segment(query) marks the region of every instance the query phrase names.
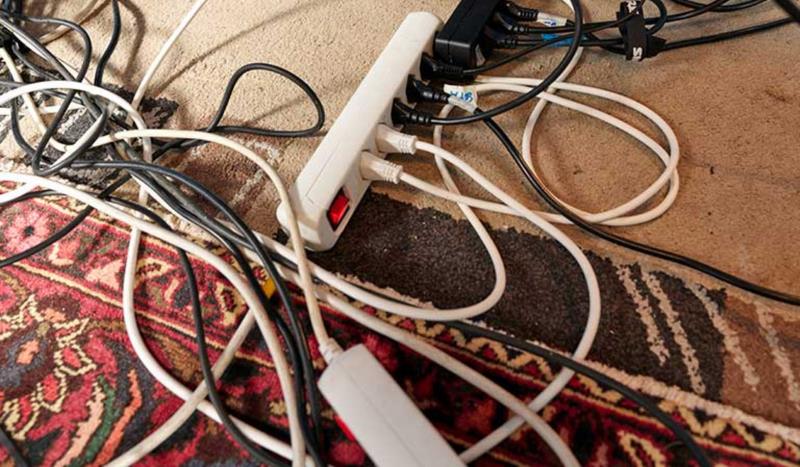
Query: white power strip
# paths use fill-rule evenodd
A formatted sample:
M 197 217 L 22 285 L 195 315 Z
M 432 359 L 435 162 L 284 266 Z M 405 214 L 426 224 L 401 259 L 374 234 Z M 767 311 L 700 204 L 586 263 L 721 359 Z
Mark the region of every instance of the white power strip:
M 358 345 L 337 356 L 324 372 L 319 381 L 319 388 L 339 417 L 376 465 L 383 467 L 421 467 L 425 466 L 448 467 L 465 465 L 453 450 L 364 345 Z
M 391 117 L 392 105 L 396 98 L 406 102 L 405 91 L 409 76 L 420 77 L 420 63 L 423 52 L 431 53 L 435 34 L 442 22 L 430 13 L 420 12 L 409 14 L 379 57 L 297 179 L 289 193 L 307 248 L 319 251 L 332 249 L 370 185 L 370 181 L 364 180 L 360 173 L 361 154 L 365 151 L 384 157 L 377 149 L 375 141 L 376 128 L 381 124 L 392 125 Z M 286 227 L 286 207 L 282 204 L 278 209 L 278 220 Z

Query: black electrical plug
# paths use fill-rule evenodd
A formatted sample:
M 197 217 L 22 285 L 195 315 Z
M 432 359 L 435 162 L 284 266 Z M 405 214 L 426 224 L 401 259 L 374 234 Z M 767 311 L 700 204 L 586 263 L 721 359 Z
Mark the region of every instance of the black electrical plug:
M 522 7 L 510 1 L 506 1 L 504 5 L 505 10 L 516 19 L 526 21 L 535 21 L 538 19 L 539 11 L 535 9 Z
M 409 102 L 415 103 L 418 102 L 433 102 L 447 104 L 450 95 L 443 91 L 435 88 L 418 79 L 413 76 L 409 76 L 406 88 L 406 96 Z
M 493 49 L 511 49 L 519 47 L 519 43 L 516 37 L 487 26 L 483 31 L 483 37 L 486 45 Z
M 423 80 L 444 79 L 458 81 L 468 81 L 472 77 L 466 73 L 464 68 L 458 65 L 448 64 L 434 58 L 427 54 L 423 54 L 420 67 L 420 74 Z
M 405 104 L 398 99 L 396 99 L 393 104 L 391 117 L 394 125 L 399 126 L 409 124 L 413 124 L 429 126 L 431 123 L 433 116 L 427 113 L 418 111 Z
M 511 34 L 524 34 L 530 32 L 531 28 L 521 25 L 511 16 L 509 14 L 498 11 L 493 16 L 494 23 L 498 28 L 502 29 Z
M 409 76 L 406 88 L 406 98 L 410 103 L 426 102 L 444 104 L 448 103 L 451 96 L 447 93 L 432 86 L 418 79 L 413 76 Z M 399 100 L 395 100 L 392 112 L 392 120 L 395 125 L 413 124 L 422 125 L 430 125 L 433 117 L 431 114 L 417 110 L 408 106 Z

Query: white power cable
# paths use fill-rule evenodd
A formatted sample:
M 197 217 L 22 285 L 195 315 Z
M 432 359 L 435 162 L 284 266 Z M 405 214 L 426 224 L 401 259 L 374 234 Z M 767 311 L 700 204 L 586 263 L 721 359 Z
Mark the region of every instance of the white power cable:
M 138 108 L 144 98 L 147 89 L 155 74 L 170 50 L 183 32 L 202 8 L 206 4 L 207 0 L 197 0 L 183 18 L 177 27 L 164 43 L 160 49 L 157 55 L 151 63 L 141 81 L 132 100 L 132 104 L 134 108 Z
M 670 149 L 670 154 L 650 137 L 628 124 L 604 112 L 546 92 L 539 95 L 541 99 L 578 111 L 599 119 L 629 134 L 653 151 L 665 166 L 662 176 L 646 190 L 624 204 L 602 213 L 591 214 L 572 208 L 588 222 L 619 226 L 637 224 L 649 221 L 663 214 L 673 203 L 677 196 L 679 188 L 679 178 L 677 170 L 679 155 L 678 142 L 673 130 L 655 113 L 638 103 L 622 96 L 602 90 L 575 85 L 560 83 L 556 87 L 573 90 L 580 88 L 587 94 L 602 96 L 604 92 L 613 97 L 616 102 L 629 105 L 631 109 L 639 111 L 659 127 L 667 139 Z M 455 191 L 444 190 L 407 173 L 400 173 L 401 180 L 419 189 L 454 202 L 461 203 L 477 208 L 504 214 L 520 215 L 506 205 L 464 196 Z M 496 91 L 527 92 L 530 88 L 497 80 L 491 83 L 474 86 L 477 92 Z M 621 215 L 636 209 L 653 197 L 668 181 L 671 187 L 662 202 L 645 212 L 632 216 L 622 217 Z M 560 223 L 570 223 L 562 215 L 536 211 L 536 213 L 551 222 Z M 446 185 L 450 189 L 452 180 L 445 166 L 437 159 L 437 163 Z M 437 126 L 434 132 L 434 143 L 441 146 L 442 134 L 442 126 Z M 447 116 L 453 108 L 448 104 L 440 114 L 441 118 Z M 524 152 L 530 157 L 530 145 L 526 143 Z
M 668 210 L 676 199 L 680 184 L 677 168 L 680 158 L 679 142 L 673 130 L 666 121 L 656 113 L 642 104 L 625 96 L 609 91 L 593 87 L 568 83 L 554 83 L 553 88 L 598 97 L 621 104 L 640 114 L 655 124 L 666 138 L 669 146 L 669 152 L 647 135 L 617 118 L 595 108 L 548 93 L 542 93 L 539 97 L 542 101 L 552 103 L 589 115 L 623 131 L 636 139 L 656 154 L 664 165 L 664 169 L 658 178 L 642 192 L 622 205 L 597 214 L 589 214 L 561 201 L 563 205 L 589 222 L 613 226 L 625 226 L 639 224 L 653 220 Z M 498 90 L 522 93 L 539 83 L 539 80 L 522 78 L 498 78 L 480 77 L 481 84 L 475 87 L 484 91 Z M 532 134 L 538 117 L 534 112 L 527 123 L 523 138 L 522 150 L 524 159 L 535 172 L 531 151 Z M 629 216 L 624 216 L 642 206 L 660 192 L 669 183 L 669 192 L 658 205 L 643 213 Z M 569 223 L 564 217 L 559 215 L 557 220 L 562 223 Z
M 384 126 L 378 133 L 379 145 L 384 150 L 390 151 L 405 147 L 413 147 L 415 152 L 421 151 L 431 153 L 437 158 L 454 166 L 511 209 L 553 238 L 571 254 L 580 267 L 587 285 L 589 300 L 589 308 L 586 327 L 573 355 L 575 359 L 580 360 L 586 357 L 591 349 L 599 327 L 601 308 L 599 285 L 593 268 L 580 248 L 567 236 L 555 226 L 513 198 L 461 159 L 436 144 L 431 144 L 419 141 L 416 137 L 400 134 Z M 530 404 L 531 410 L 538 411 L 558 395 L 574 375 L 574 371 L 564 368 L 556 377 Z M 443 178 L 449 189 L 456 190 L 454 194 L 458 195 L 457 188 L 444 164 L 439 163 Z M 474 460 L 482 454 L 481 448 L 469 450 L 462 455 L 462 459 L 467 462 Z M 435 136 L 437 143 L 441 143 L 441 129 Z M 445 112 L 449 112 L 452 106 L 448 106 Z M 518 420 L 512 418 L 514 425 Z M 401 180 L 406 180 L 401 174 Z M 517 425 L 512 432 L 519 428 Z
M 38 107 L 39 115 L 48 115 L 57 113 L 60 108 L 60 105 L 45 105 Z M 6 107 L 7 108 L 0 108 L 0 116 L 7 117 L 12 115 L 11 109 Z M 80 110 L 86 108 L 81 104 L 73 103 L 69 106 L 68 110 Z
M 105 89 L 88 84 L 69 81 L 32 83 L 9 91 L 0 97 L 0 106 L 16 98 L 34 92 L 53 89 L 71 89 L 89 93 L 105 99 L 127 111 L 130 117 L 141 130 L 128 132 L 129 136 L 123 136 L 114 138 L 104 137 L 105 144 L 123 139 L 144 138 L 143 150 L 146 161 L 152 153 L 148 131 L 162 136 L 159 131 L 168 132 L 173 130 L 148 130 L 142 118 L 127 101 Z M 280 370 L 279 374 L 289 417 L 292 443 L 295 453 L 293 457 L 296 462 L 304 463 L 305 450 L 300 428 L 299 417 L 294 400 L 291 380 L 285 380 L 289 375 L 287 367 L 286 371 Z M 280 196 L 288 201 L 288 195 L 277 173 L 265 162 L 246 147 L 218 135 L 211 135 L 198 132 L 177 132 L 188 134 L 186 138 L 209 140 L 223 144 L 248 155 L 266 171 L 275 184 Z M 285 363 L 285 357 L 274 333 L 271 322 L 265 317 L 256 316 L 257 323 L 270 347 L 274 359 L 279 359 Z M 130 245 L 129 260 L 138 247 L 139 230 L 133 226 Z M 305 257 L 305 251 L 300 243 L 294 252 L 301 259 Z M 126 270 L 126 275 L 136 273 L 129 266 Z M 139 355 L 144 361 L 147 355 Z M 301 238 L 298 233 L 293 239 Z M 316 297 L 312 297 L 312 301 L 316 302 Z M 102 144 L 99 140 L 96 145 Z M 277 351 L 280 355 L 274 355 Z M 169 386 L 164 380 L 165 386 Z
M 292 382 L 288 365 L 275 330 L 256 294 L 236 270 L 225 261 L 202 247 L 168 230 L 120 210 L 108 203 L 80 190 L 50 179 L 20 173 L 0 172 L 0 180 L 19 183 L 31 183 L 67 195 L 95 209 L 99 212 L 129 225 L 139 231 L 155 237 L 200 258 L 218 270 L 242 295 L 249 308 L 248 314 L 252 314 L 254 319 L 261 329 L 283 388 L 287 411 L 294 405 Z M 126 327 L 130 330 L 137 330 L 130 336 L 138 356 L 153 375 L 173 393 L 185 400 L 190 398 L 191 392 L 165 371 L 148 351 L 139 353 L 147 348 L 136 326 L 132 304 L 124 305 L 126 316 Z M 217 415 L 212 405 L 207 411 L 211 414 Z M 239 332 L 245 335 L 246 322 Z M 228 352 L 235 353 L 235 348 Z M 125 302 L 130 301 L 123 296 Z M 219 372 L 224 365 L 221 363 Z

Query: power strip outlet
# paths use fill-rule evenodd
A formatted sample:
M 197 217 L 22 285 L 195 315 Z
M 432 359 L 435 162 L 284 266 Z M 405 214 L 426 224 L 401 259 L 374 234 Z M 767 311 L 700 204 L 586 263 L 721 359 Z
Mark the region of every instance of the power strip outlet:
M 385 124 L 392 126 L 391 111 L 395 98 L 406 102 L 405 91 L 409 76 L 420 77 L 420 64 L 423 53 L 432 54 L 434 37 L 442 22 L 431 13 L 419 12 L 410 14 L 404 21 L 355 92 L 342 112 L 295 182 L 289 193 L 300 226 L 301 234 L 309 250 L 324 251 L 333 248 L 371 183 L 360 176 L 360 161 L 362 152 L 367 151 L 380 157 L 385 157 L 376 147 L 375 138 L 378 125 Z M 277 212 L 279 221 L 286 228 L 286 206 L 281 204 Z
M 448 467 L 465 465 L 453 450 L 364 345 L 358 345 L 337 356 L 319 379 L 319 388 L 349 432 L 353 435 L 375 464 L 382 467 L 403 467 L 426 466 Z

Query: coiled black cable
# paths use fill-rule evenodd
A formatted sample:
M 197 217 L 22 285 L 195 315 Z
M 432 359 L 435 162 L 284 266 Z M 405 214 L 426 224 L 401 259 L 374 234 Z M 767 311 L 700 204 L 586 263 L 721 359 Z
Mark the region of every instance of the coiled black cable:
M 284 69 L 266 64 L 255 64 L 241 68 L 226 90 L 222 106 L 212 124 L 212 130 L 229 133 L 244 132 L 259 135 L 282 137 L 306 136 L 318 131 L 324 124 L 324 109 L 321 102 L 312 89 L 300 78 Z M 220 127 L 220 122 L 236 83 L 243 74 L 256 68 L 284 75 L 304 90 L 317 110 L 317 120 L 311 128 L 303 130 L 263 130 L 240 126 Z M 282 278 L 276 276 L 274 268 L 271 272 L 281 299 L 288 312 L 292 326 L 288 327 L 280 314 L 274 311 L 269 318 L 274 320 L 286 343 L 290 362 L 295 368 L 293 375 L 298 396 L 298 410 L 305 415 L 308 403 L 313 424 L 313 433 L 304 419 L 301 423 L 311 457 L 318 464 L 322 465 L 321 448 L 323 440 L 322 434 L 321 399 L 317 391 L 313 364 L 308 353 L 306 335 Z M 5 266 L 28 257 L 48 247 L 70 232 L 93 211 L 87 207 L 71 222 L 43 242 L 0 263 Z M 84 77 L 86 67 L 82 66 L 79 76 L 72 76 L 49 51 L 21 28 L 17 28 L 13 33 L 25 37 L 27 43 L 48 61 L 59 73 L 62 79 L 71 80 Z M 150 176 L 151 170 L 133 171 L 137 179 L 156 191 L 162 198 L 178 204 L 177 200 L 162 188 L 166 182 Z M 101 84 L 105 65 L 115 49 L 121 25 L 117 20 L 118 11 L 113 1 L 115 21 L 114 27 L 115 31 L 101 58 L 106 58 L 99 63 L 95 78 Z M 97 105 L 94 97 L 81 93 L 70 92 L 66 93 L 48 92 L 49 95 L 58 95 L 65 98 L 77 98 L 91 110 L 105 108 Z M 223 238 L 223 244 L 231 250 L 243 269 L 249 269 L 249 263 L 233 241 Z M 219 236 L 220 232 L 240 239 L 246 236 L 251 242 L 255 234 L 246 235 L 241 229 L 242 225 L 238 225 L 241 236 L 224 228 L 211 228 L 209 231 Z M 105 198 L 130 179 L 130 175 L 125 175 L 101 193 Z M 52 172 L 56 173 L 65 168 L 80 169 L 70 160 L 56 166 Z M 38 68 L 34 71 L 48 79 L 59 79 L 47 71 Z M 251 269 L 251 284 L 257 292 L 263 292 Z M 56 115 L 51 127 L 56 128 L 63 119 L 65 111 Z M 194 216 L 199 210 L 185 209 L 181 211 L 188 216 Z M 18 126 L 19 114 L 12 115 L 12 126 Z M 82 147 L 73 152 L 77 156 L 83 154 L 88 147 Z M 84 57 L 90 57 L 91 46 L 87 45 Z M 191 219 L 200 222 L 210 219 L 195 217 Z M 267 262 L 264 267 L 269 271 L 271 263 Z M 52 18 L 39 18 L 45 23 Z M 15 136 L 24 141 L 18 131 Z M 126 152 L 136 151 L 128 146 Z M 17 49 L 18 54 L 23 55 L 22 49 Z M 101 111 L 100 115 L 107 118 Z M 66 108 L 65 102 L 61 105 Z
M 264 63 L 251 63 L 241 67 L 234 72 L 228 82 L 215 115 L 207 127 L 200 130 L 211 133 L 234 134 L 249 134 L 264 137 L 298 138 L 311 136 L 317 134 L 324 125 L 325 121 L 325 112 L 323 104 L 314 90 L 301 78 L 288 70 L 275 65 Z M 232 96 L 240 79 L 252 71 L 264 71 L 276 74 L 290 81 L 302 90 L 314 107 L 317 114 L 315 123 L 309 128 L 298 130 L 281 130 L 265 129 L 246 126 L 220 125 L 223 119 Z M 205 142 L 194 140 L 167 142 L 153 153 L 156 158 L 168 152 L 176 150 L 184 150 L 204 144 Z

